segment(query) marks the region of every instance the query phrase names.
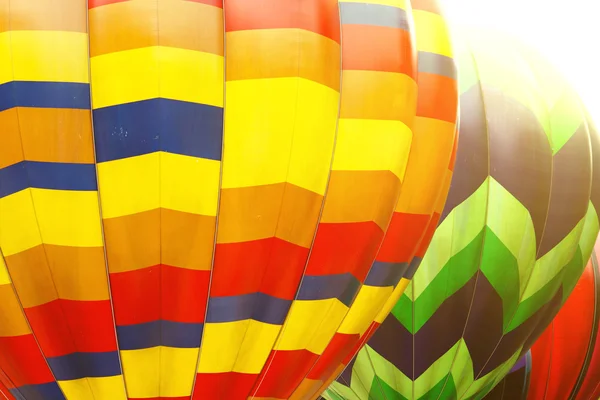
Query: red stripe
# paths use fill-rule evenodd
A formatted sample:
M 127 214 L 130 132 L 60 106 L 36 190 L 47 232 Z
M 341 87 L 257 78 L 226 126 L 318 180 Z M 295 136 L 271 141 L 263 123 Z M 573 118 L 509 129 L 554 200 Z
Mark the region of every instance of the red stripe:
M 305 275 L 324 275 L 341 274 L 349 272 L 362 282 L 365 278 L 372 264 L 383 237 L 383 233 L 380 227 L 374 222 L 340 223 L 323 223 L 319 225 L 313 248 Z
M 198 3 L 212 6 L 220 8 L 223 8 L 223 0 L 185 0 L 185 1 Z
M 416 57 L 410 35 L 406 30 L 386 27 L 348 24 L 343 24 L 342 29 L 343 40 L 342 49 L 342 64 L 344 70 L 362 70 L 392 72 L 403 73 L 411 77 L 416 78 Z
M 145 323 L 158 320 L 160 319 L 160 265 L 137 270 L 110 274 L 111 288 L 116 324 L 119 325 L 128 325 Z
M 88 0 L 88 9 L 92 9 L 98 7 L 107 5 L 117 3 L 128 1 L 129 0 Z
M 264 398 L 288 399 L 304 378 L 312 365 L 316 362 L 318 355 L 312 353 L 307 350 L 300 350 L 286 351 L 281 350 L 277 351 L 272 351 L 266 363 L 269 369 L 264 369 L 257 381 L 260 382 L 260 387 L 251 389 L 255 397 Z M 235 397 L 227 397 L 232 399 Z
M 251 374 L 245 374 L 234 372 L 228 372 L 224 373 L 199 373 L 197 375 L 192 398 L 194 400 L 208 400 L 245 399 L 248 397 L 252 387 L 257 379 L 257 375 Z
M 133 398 L 129 397 L 128 400 L 190 400 L 190 396 L 182 396 L 178 397 L 163 397 L 143 398 Z
M 430 73 L 418 72 L 418 87 L 417 116 L 443 120 L 454 124 L 457 118 L 458 96 L 457 81 L 448 77 Z
M 307 379 L 318 380 L 324 381 L 333 374 L 338 366 L 349 352 L 352 351 L 360 340 L 360 336 L 357 334 L 344 334 L 336 332 L 331 341 L 327 346 L 325 350 L 314 365 L 308 374 Z
M 0 367 L 10 379 L 15 386 L 19 387 L 27 385 L 41 384 L 55 381 L 35 340 L 32 334 L 27 335 L 12 337 L 0 337 Z
M 247 30 L 295 28 L 305 29 L 327 37 L 339 43 L 340 39 L 340 30 L 338 4 L 338 0 L 251 0 L 228 0 L 225 4 L 225 26 L 227 32 Z
M 77 351 L 75 344 L 71 337 L 68 325 L 64 323 L 66 315 L 60 306 L 59 300 L 56 300 L 43 305 L 25 309 L 25 313 L 40 345 L 47 357 L 55 357 L 73 353 Z
M 217 245 L 210 296 L 233 296 L 259 292 L 287 300 L 293 300 L 307 260 L 309 249 L 276 238 L 271 238 L 255 241 Z
M 430 215 L 422 214 L 412 214 L 395 212 L 393 216 L 384 240 L 377 256 L 377 261 L 384 262 L 409 262 L 413 255 L 421 237 L 427 226 L 430 219 Z
M 206 306 L 208 295 L 208 289 L 210 277 L 210 271 L 202 271 L 179 268 L 163 265 L 161 278 L 162 294 L 161 302 L 162 304 L 162 319 L 175 322 L 194 323 L 203 323 L 206 310 Z

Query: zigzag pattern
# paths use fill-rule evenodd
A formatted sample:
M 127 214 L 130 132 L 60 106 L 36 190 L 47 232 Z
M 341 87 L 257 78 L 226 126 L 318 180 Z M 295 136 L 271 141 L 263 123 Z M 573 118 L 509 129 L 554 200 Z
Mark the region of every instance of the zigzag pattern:
M 576 95 L 556 73 L 529 51 L 502 38 L 492 37 L 478 31 L 469 35 L 469 45 L 460 50 L 461 114 L 460 136 L 454 177 L 445 210 L 430 246 L 412 282 L 381 326 L 340 377 L 323 395 L 327 399 L 480 399 L 494 387 L 529 348 L 556 314 L 573 288 L 589 257 L 599 229 L 598 218 L 600 175 L 596 174 L 596 165 L 600 165 L 600 152 L 590 146 L 590 136 L 598 133 L 589 130 Z

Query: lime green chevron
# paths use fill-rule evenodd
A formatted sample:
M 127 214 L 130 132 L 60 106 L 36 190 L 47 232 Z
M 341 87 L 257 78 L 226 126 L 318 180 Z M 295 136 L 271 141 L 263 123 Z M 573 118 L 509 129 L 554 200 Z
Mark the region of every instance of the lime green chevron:
M 583 122 L 583 116 L 581 109 L 580 101 L 576 93 L 565 85 L 562 94 L 550 112 L 550 118 L 552 137 L 552 148 L 553 154 L 556 154 L 576 132 Z
M 584 260 L 588 260 L 591 256 L 600 228 L 598 216 L 597 211 L 593 205 L 590 201 L 586 215 L 584 225 L 579 244 L 582 254 Z
M 484 227 L 488 195 L 489 179 L 486 179 L 484 183 L 470 196 L 456 207 L 452 211 L 439 226 L 436 231 L 427 252 L 416 273 L 418 283 L 412 286 L 410 298 L 418 299 L 428 286 L 446 265 L 452 256 L 457 254 L 471 243 Z

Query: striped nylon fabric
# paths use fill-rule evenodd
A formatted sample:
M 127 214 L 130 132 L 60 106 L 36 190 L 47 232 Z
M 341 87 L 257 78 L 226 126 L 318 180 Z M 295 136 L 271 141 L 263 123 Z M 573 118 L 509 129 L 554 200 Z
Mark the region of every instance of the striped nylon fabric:
M 0 0 L 0 247 L 6 267 L 0 271 L 0 393 L 22 400 L 308 399 L 316 396 L 384 317 L 403 290 L 419 262 L 408 265 L 421 254 L 445 200 L 451 176 L 457 99 L 454 80 L 437 63 L 450 51 L 446 39 L 415 38 L 414 30 L 433 18 L 423 16 L 406 0 L 253 0 Z M 430 58 L 417 66 L 417 50 Z M 417 78 L 426 83 L 417 99 Z M 440 98 L 448 108 L 431 107 Z M 443 22 L 438 15 L 435 26 L 443 30 Z
M 454 176 L 442 218 L 420 267 L 388 317 L 323 396 L 327 399 L 397 398 L 402 399 L 481 399 L 497 385 L 544 331 L 573 290 L 586 265 L 599 232 L 600 182 L 600 156 L 599 137 L 577 95 L 554 69 L 534 51 L 509 38 L 482 29 L 461 31 L 460 43 L 460 134 Z
M 61 399 L 65 398 L 125 399 L 125 394 L 107 280 L 99 209 L 91 123 L 88 57 L 87 11 L 84 2 L 31 0 L 27 1 L 2 0 L 0 4 L 0 123 L 3 142 L 0 146 L 0 245 L 8 273 L 2 283 L 9 284 L 8 275 L 19 299 L 15 302 L 11 286 L 4 286 L 2 311 L 7 323 L 2 325 L 3 347 L 2 355 L 10 365 L 2 368 L 12 383 L 15 396 L 28 399 Z M 23 322 L 18 308 L 23 308 L 28 324 Z M 46 358 L 40 360 L 39 349 Z

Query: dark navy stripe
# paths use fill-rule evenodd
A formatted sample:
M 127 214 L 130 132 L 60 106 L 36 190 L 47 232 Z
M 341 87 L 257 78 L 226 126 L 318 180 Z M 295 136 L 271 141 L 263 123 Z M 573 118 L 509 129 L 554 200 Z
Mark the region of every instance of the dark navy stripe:
M 0 111 L 16 107 L 57 108 L 84 109 L 90 109 L 90 90 L 88 84 L 80 83 L 54 82 L 13 81 L 0 85 Z
M 141 324 L 122 326 L 117 326 L 117 332 L 119 344 L 121 350 L 132 350 L 150 348 L 158 346 L 164 346 L 178 348 L 198 348 L 200 344 L 203 328 L 203 324 L 197 323 L 182 323 L 162 320 Z
M 343 273 L 345 274 L 309 276 L 304 276 L 297 298 L 299 300 L 317 300 L 337 298 L 342 303 L 349 307 L 351 304 L 360 287 L 360 283 L 356 277 L 349 273 Z
M 215 160 L 220 160 L 223 134 L 223 109 L 219 107 L 160 98 L 102 108 L 93 111 L 97 162 L 103 162 L 161 151 Z
M 18 400 L 65 400 L 65 398 L 57 383 L 58 382 L 49 382 L 49 383 L 29 385 L 25 385 L 14 389 L 10 389 L 11 394 Z
M 80 379 L 86 377 L 104 377 L 120 375 L 121 373 L 118 352 L 88 353 L 79 352 L 57 357 L 47 358 L 48 363 L 57 381 Z
M 0 169 L 0 198 L 7 196 L 30 187 L 45 189 L 64 190 L 93 191 L 97 189 L 96 173 L 94 164 L 59 163 L 47 162 L 23 161 L 16 164 Z
M 395 28 L 409 30 L 409 24 L 406 11 L 398 7 L 375 4 L 339 2 L 340 10 L 341 24 L 351 24 L 366 25 Z
M 422 260 L 420 257 L 414 257 L 411 261 L 411 262 L 409 266 L 403 276 L 404 278 L 408 279 L 412 279 L 418 268 L 419 267 Z
M 222 297 L 211 297 L 209 300 L 206 321 L 208 323 L 230 322 L 251 319 L 262 322 L 271 324 L 280 325 L 284 322 L 289 310 L 292 301 L 278 298 L 261 293 L 254 293 L 245 295 Z
M 397 263 L 390 263 L 375 261 L 372 266 L 365 280 L 365 285 L 373 286 L 377 287 L 396 286 L 409 266 L 407 262 Z
M 454 59 L 443 55 L 429 52 L 420 51 L 418 54 L 418 71 L 428 73 L 445 76 L 454 80 L 457 80 L 457 74 L 456 65 Z

